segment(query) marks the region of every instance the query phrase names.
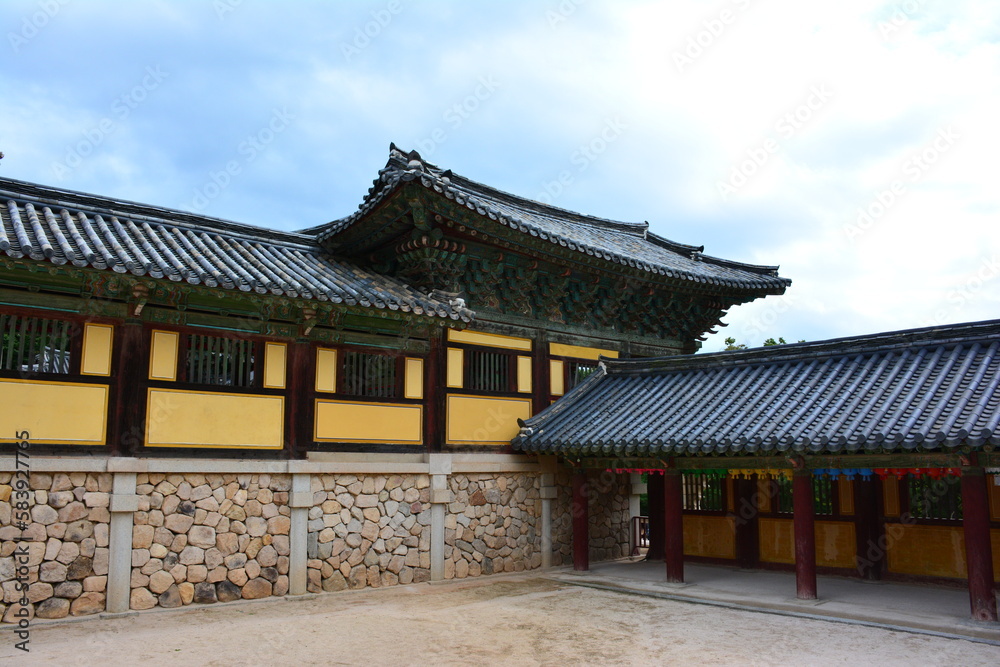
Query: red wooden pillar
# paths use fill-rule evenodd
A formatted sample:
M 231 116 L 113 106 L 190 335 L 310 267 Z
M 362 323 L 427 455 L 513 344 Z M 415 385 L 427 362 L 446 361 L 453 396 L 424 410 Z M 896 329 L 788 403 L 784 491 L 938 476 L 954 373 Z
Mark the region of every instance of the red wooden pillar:
M 581 571 L 589 570 L 589 522 L 588 487 L 585 469 L 574 470 L 573 479 L 573 497 L 571 510 L 573 526 L 573 554 L 574 570 Z
M 988 496 L 984 472 L 982 467 L 968 467 L 962 469 L 961 488 L 963 507 L 963 524 L 972 619 L 984 621 L 998 621 L 997 605 L 994 590 L 994 577 L 990 536 Z
M 682 477 L 680 471 L 668 468 L 663 476 L 664 521 L 665 537 L 664 557 L 667 581 L 671 583 L 683 583 L 684 579 L 683 546 L 683 518 Z
M 795 469 L 793 473 L 793 512 L 797 598 L 809 600 L 817 598 L 817 588 L 815 546 L 815 523 L 812 478 L 812 472 L 807 469 Z

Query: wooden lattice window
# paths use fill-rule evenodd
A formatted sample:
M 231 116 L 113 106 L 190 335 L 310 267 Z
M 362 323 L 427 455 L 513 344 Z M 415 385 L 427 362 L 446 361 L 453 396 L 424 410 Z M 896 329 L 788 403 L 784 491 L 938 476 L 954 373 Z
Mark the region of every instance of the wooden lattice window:
M 792 514 L 794 505 L 793 498 L 793 484 L 791 479 L 783 476 L 778 476 L 773 481 L 776 487 L 776 493 L 774 497 L 773 507 L 775 512 L 781 514 Z
M 512 366 L 512 361 L 514 357 L 510 354 L 501 352 L 477 350 L 466 350 L 466 364 L 468 376 L 466 388 L 476 391 L 493 392 L 511 392 Z
M 837 514 L 837 482 L 835 478 L 813 476 L 812 481 L 814 515 L 833 516 Z M 776 486 L 776 492 L 773 505 L 775 512 L 781 514 L 793 514 L 794 508 L 793 481 L 787 477 L 779 476 L 773 482 Z
M 346 351 L 343 355 L 342 392 L 349 395 L 369 397 L 396 398 L 398 394 L 397 377 L 397 359 L 391 355 Z
M 720 477 L 711 477 L 704 475 L 682 474 L 683 509 L 691 511 L 722 511 L 725 506 L 724 492 L 725 480 Z
M 813 477 L 814 514 L 819 515 L 825 515 L 830 516 L 836 514 L 836 479 L 828 477 Z
M 70 347 L 73 334 L 74 324 L 68 321 L 0 314 L 0 370 L 10 371 L 66 374 L 70 373 Z
M 934 479 L 927 477 L 916 477 L 909 475 L 906 480 L 906 487 L 908 495 L 910 515 L 916 519 L 922 519 L 948 521 L 961 521 L 963 517 L 962 498 L 959 477 L 949 477 Z
M 598 369 L 597 363 L 590 363 L 575 361 L 568 361 L 566 364 L 566 390 L 567 392 L 578 385 L 590 375 Z
M 254 385 L 256 374 L 256 351 L 254 342 L 243 339 L 233 339 L 222 337 L 192 334 L 187 337 L 187 380 L 192 383 L 236 387 L 250 387 Z

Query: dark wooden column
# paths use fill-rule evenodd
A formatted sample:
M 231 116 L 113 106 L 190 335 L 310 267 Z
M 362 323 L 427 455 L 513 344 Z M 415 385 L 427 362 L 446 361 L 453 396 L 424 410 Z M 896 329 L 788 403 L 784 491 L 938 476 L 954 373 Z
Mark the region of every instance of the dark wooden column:
M 548 349 L 548 344 L 544 331 L 539 331 L 534 342 L 532 354 L 532 400 L 533 414 L 537 414 L 550 405 L 550 375 Z
M 878 480 L 874 478 L 865 480 L 858 477 L 853 482 L 856 548 L 856 563 L 859 574 L 865 581 L 881 581 L 886 554 L 884 544 L 881 540 L 882 532 L 882 515 L 881 509 L 882 496 Z
M 126 320 L 124 324 L 116 326 L 113 335 L 112 373 L 115 385 L 110 413 L 109 443 L 112 456 L 137 456 L 145 441 L 146 391 L 149 366 L 149 341 L 141 320 Z
M 683 511 L 682 478 L 680 471 L 668 468 L 663 476 L 664 531 L 665 537 L 664 558 L 666 569 L 667 582 L 674 583 L 680 583 L 684 582 L 683 539 Z
M 662 560 L 664 556 L 665 539 L 663 475 L 651 471 L 647 478 L 647 497 L 649 521 L 649 546 L 647 551 L 646 560 Z
M 739 478 L 734 480 L 735 536 L 736 556 L 740 567 L 744 569 L 758 569 L 760 556 L 758 519 L 759 511 L 756 501 L 757 495 L 757 479 L 755 475 L 750 479 Z
M 983 467 L 963 467 L 961 478 L 961 488 L 963 507 L 963 524 L 972 619 L 984 621 L 998 621 L 996 597 L 994 591 L 994 577 L 990 536 L 988 492 Z
M 588 489 L 587 479 L 585 470 L 580 469 L 573 472 L 573 497 L 571 510 L 573 525 L 573 554 L 574 570 L 581 571 L 589 570 L 589 522 Z
M 815 552 L 815 523 L 812 478 L 812 473 L 809 469 L 800 468 L 793 471 L 793 509 L 796 585 L 798 599 L 817 599 L 816 561 Z
M 428 452 L 441 452 L 444 437 L 446 404 L 447 352 L 444 339 L 444 329 L 435 326 L 431 333 L 429 355 L 425 364 L 424 392 L 425 420 L 425 447 Z
M 305 458 L 313 440 L 313 421 L 314 405 L 313 396 L 315 385 L 315 353 L 308 341 L 298 340 L 288 346 L 286 389 L 286 439 L 288 456 L 292 458 Z

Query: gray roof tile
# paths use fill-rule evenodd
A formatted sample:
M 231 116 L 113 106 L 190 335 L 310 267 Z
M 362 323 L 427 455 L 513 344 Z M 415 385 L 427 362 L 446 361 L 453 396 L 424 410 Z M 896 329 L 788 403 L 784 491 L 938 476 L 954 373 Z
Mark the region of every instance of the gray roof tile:
M 670 278 L 721 287 L 782 293 L 791 281 L 778 275 L 778 267 L 752 265 L 716 258 L 702 253 L 703 247 L 680 244 L 648 232 L 649 223 L 627 223 L 583 215 L 509 194 L 443 170 L 421 159 L 417 152 L 404 153 L 392 145 L 388 162 L 357 211 L 348 217 L 304 231 L 318 234 L 319 242 L 326 242 L 362 219 L 402 183 L 415 182 L 480 214 L 518 231 L 582 253 Z
M 0 252 L 8 256 L 118 272 L 193 284 L 399 311 L 468 322 L 475 316 L 463 303 L 435 293 L 425 294 L 396 279 L 375 273 L 325 253 L 312 235 L 280 232 L 172 210 L 25 183 L 11 179 L 0 179 Z
M 965 444 L 975 447 L 1000 445 L 1000 320 L 740 351 L 650 359 L 604 360 L 599 370 L 554 405 L 527 421 L 513 447 L 529 452 L 641 457 L 662 455 L 761 454 L 782 452 L 833 453 L 879 450 L 941 450 Z

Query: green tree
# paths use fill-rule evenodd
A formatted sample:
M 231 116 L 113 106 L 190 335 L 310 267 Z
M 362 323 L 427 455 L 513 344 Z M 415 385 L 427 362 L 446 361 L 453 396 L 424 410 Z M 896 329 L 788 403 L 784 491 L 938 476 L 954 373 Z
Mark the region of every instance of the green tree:
M 723 351 L 742 350 L 748 349 L 748 345 L 741 343 L 737 343 L 736 339 L 732 337 L 728 337 L 723 341 L 727 344 Z M 768 338 L 763 342 L 763 346 L 774 346 L 788 344 L 786 340 L 782 337 L 780 337 L 776 340 L 773 338 Z M 799 340 L 798 343 L 802 343 L 807 342 L 804 340 Z

